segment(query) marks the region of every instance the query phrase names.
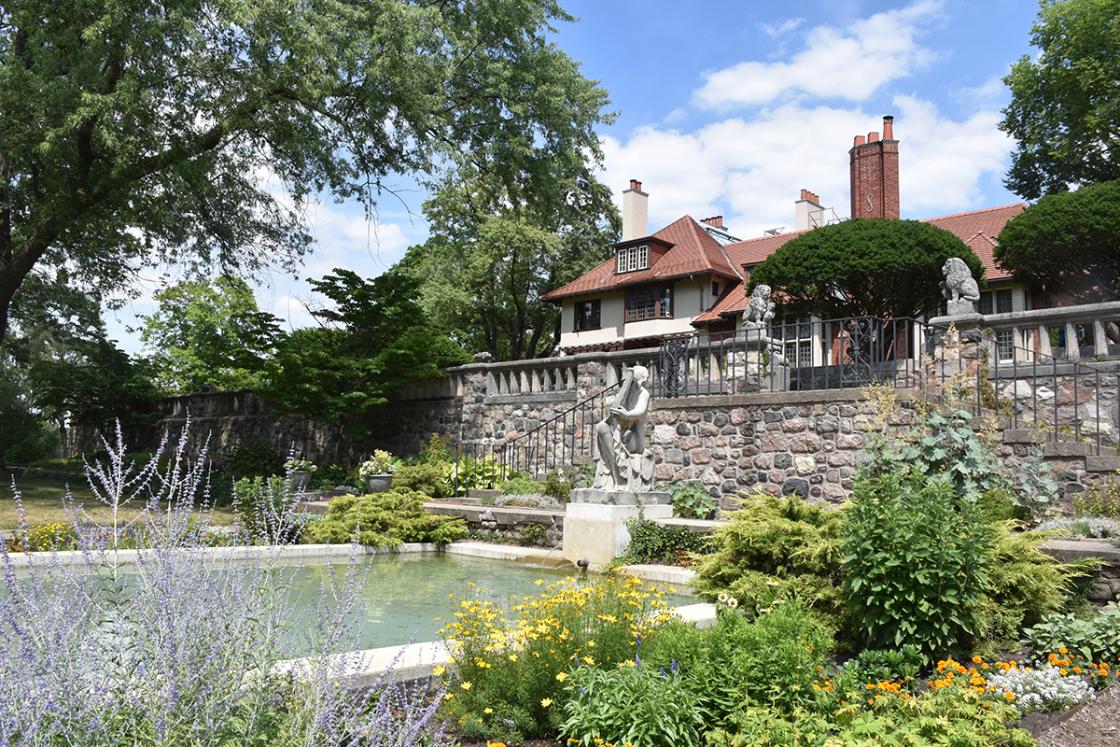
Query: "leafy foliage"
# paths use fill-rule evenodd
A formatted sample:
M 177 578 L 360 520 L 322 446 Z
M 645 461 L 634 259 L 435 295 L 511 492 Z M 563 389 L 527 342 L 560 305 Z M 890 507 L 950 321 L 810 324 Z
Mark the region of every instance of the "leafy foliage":
M 687 527 L 665 526 L 641 517 L 627 519 L 626 526 L 630 536 L 630 541 L 625 554 L 612 560 L 610 566 L 615 566 L 645 563 L 680 565 L 688 565 L 693 562 L 693 556 L 707 551 L 712 545 L 711 536 L 692 531 Z
M 848 221 L 816 229 L 790 240 L 751 272 L 751 287 L 766 284 L 785 296 L 790 307 L 813 312 L 827 318 L 864 315 L 899 318 L 935 311 L 942 301 L 940 286 L 943 276 L 941 268 L 949 257 L 960 257 L 977 278 L 984 272 L 981 262 L 962 241 L 950 233 L 927 223 L 905 220 L 865 219 Z
M 1120 662 L 1120 605 L 1114 602 L 1090 617 L 1078 617 L 1071 614 L 1051 615 L 1025 631 L 1025 641 L 1036 653 L 1055 652 L 1062 648 L 1066 648 L 1091 661 L 1102 662 Z
M 1040 52 L 1020 58 L 1004 79 L 1012 94 L 1000 127 L 1017 141 L 1005 185 L 1026 199 L 1035 199 L 1044 194 L 1064 191 L 1072 184 L 1090 184 L 1120 178 L 1120 147 L 1114 134 L 1120 130 L 1120 113 L 1114 103 L 1120 98 L 1120 17 L 1114 0 L 1044 0 L 1032 30 L 1031 42 Z
M 734 597 L 750 612 L 769 607 L 776 599 L 798 597 L 815 609 L 828 613 L 840 611 L 838 542 L 840 535 L 840 522 L 837 513 L 795 498 L 783 499 L 766 496 L 754 496 L 741 509 L 730 514 L 730 525 L 719 530 L 713 535 L 713 551 L 699 562 L 693 588 L 701 595 L 713 601 L 722 592 Z
M 389 0 L 358 5 L 337 1 L 292 6 L 236 0 L 215 6 L 177 0 L 157 6 L 95 2 L 73 7 L 37 0 L 4 7 L 0 49 L 0 110 L 5 114 L 4 161 L 0 182 L 8 217 L 0 222 L 0 341 L 4 336 L 12 296 L 36 266 L 71 272 L 70 283 L 98 296 L 129 284 L 137 267 L 167 260 L 253 272 L 279 261 L 290 267 L 312 240 L 304 224 L 305 208 L 320 193 L 361 201 L 372 214 L 396 174 L 430 175 L 447 166 L 450 153 L 469 152 L 471 163 L 500 182 L 534 193 L 554 183 L 544 166 L 557 158 L 597 158 L 606 93 L 551 41 L 553 22 L 570 19 L 553 0 L 513 4 L 492 0 L 470 5 Z M 274 197 L 276 183 L 287 187 L 287 199 Z
M 463 354 L 441 331 L 431 325 L 416 301 L 417 282 L 395 269 L 367 281 L 348 270 L 338 269 L 310 285 L 334 303 L 333 308 L 316 311 L 314 315 L 329 327 L 298 330 L 282 342 L 270 366 L 264 393 L 284 411 L 299 413 L 345 427 L 352 437 L 360 438 L 367 434 L 377 407 L 387 402 L 390 392 L 403 386 L 443 377 L 443 368 L 465 361 Z
M 431 498 L 438 498 L 450 496 L 449 487 L 450 463 L 444 462 L 419 462 L 411 465 L 402 464 L 394 474 L 393 483 L 393 489 L 405 492 L 420 492 Z
M 977 626 L 977 637 L 988 651 L 1013 644 L 1025 627 L 1035 624 L 1045 617 L 1066 609 L 1078 596 L 1078 582 L 1093 571 L 1093 562 L 1061 563 L 1039 547 L 1048 535 L 1037 532 L 1021 532 L 1015 521 L 999 523 L 986 576 L 983 595 L 977 602 L 974 614 Z
M 715 498 L 711 496 L 702 484 L 694 481 L 672 486 L 670 501 L 673 507 L 674 515 L 681 518 L 698 519 L 706 519 L 711 518 L 718 508 L 718 503 Z
M 984 589 L 994 541 L 992 530 L 973 502 L 959 500 L 945 478 L 929 480 L 893 475 L 858 481 L 845 515 L 841 553 L 844 597 L 863 639 L 874 648 L 914 644 L 928 657 L 956 650 L 977 630 L 973 611 Z
M 433 320 L 453 333 L 454 338 L 470 352 L 487 351 L 499 359 L 518 359 L 547 355 L 558 341 L 559 306 L 542 299 L 547 292 L 574 279 L 606 258 L 617 235 L 618 217 L 608 189 L 599 183 L 588 159 L 580 152 L 552 155 L 512 183 L 464 164 L 456 178 L 443 181 L 423 208 L 433 234 L 424 244 L 410 248 L 402 265 L 421 281 L 423 306 Z M 539 181 L 537 191 L 522 188 L 526 178 Z
M 422 505 L 429 497 L 420 492 L 406 492 L 394 485 L 394 491 L 360 496 L 343 496 L 331 500 L 325 520 L 308 525 L 301 539 L 307 543 L 346 543 L 356 539 L 361 544 L 371 546 L 395 547 L 403 543 L 427 542 L 443 545 L 467 537 L 467 527 L 460 518 L 428 514 Z
M 697 696 L 680 675 L 675 666 L 670 672 L 645 663 L 629 667 L 621 667 L 611 670 L 584 668 L 578 669 L 572 680 L 564 707 L 566 717 L 560 728 L 560 736 L 569 738 L 566 744 L 592 747 L 603 743 L 628 744 L 639 747 L 700 747 L 706 722 Z
M 1120 179 L 1082 187 L 1075 191 L 1047 195 L 1008 222 L 1001 231 L 994 255 L 997 261 L 1022 281 L 1049 289 L 1061 289 L 1090 298 L 1102 289 L 1115 296 L 1120 295 L 1120 240 L 1115 229 L 1120 222 Z
M 157 381 L 164 390 L 173 394 L 187 394 L 208 389 L 223 391 L 256 388 L 260 383 L 264 360 L 274 349 L 281 334 L 276 319 L 270 314 L 259 311 L 251 288 L 241 279 L 220 275 L 216 280 L 188 280 L 156 292 L 157 310 L 145 318 L 141 338 L 148 352 Z

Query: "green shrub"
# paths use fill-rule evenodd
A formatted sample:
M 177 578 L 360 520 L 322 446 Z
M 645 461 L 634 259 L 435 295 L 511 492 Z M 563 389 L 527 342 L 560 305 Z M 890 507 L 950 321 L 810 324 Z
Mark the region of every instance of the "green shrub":
M 843 671 L 857 683 L 872 683 L 886 681 L 895 681 L 909 684 L 915 683 L 924 667 L 924 658 L 920 649 L 912 644 L 906 644 L 896 649 L 867 649 L 860 652 L 857 656 L 845 663 Z
M 517 474 L 510 477 L 500 484 L 500 489 L 504 495 L 543 495 L 545 488 L 543 484 L 523 474 Z
M 610 670 L 582 667 L 573 674 L 564 708 L 565 718 L 560 730 L 560 737 L 568 737 L 567 744 L 588 747 L 609 743 L 637 747 L 700 747 L 705 723 L 697 697 L 681 678 L 676 666 L 668 670 L 640 664 Z
M 448 477 L 451 467 L 449 463 L 434 461 L 422 461 L 412 465 L 401 465 L 394 474 L 393 483 L 393 490 L 403 492 L 420 492 L 431 498 L 440 498 L 448 496 Z
M 642 563 L 686 565 L 690 564 L 694 555 L 707 552 L 712 544 L 712 536 L 695 532 L 686 527 L 664 526 L 652 521 L 639 517 L 625 521 L 630 535 L 630 543 L 625 554 L 611 561 L 611 567 Z
M 1074 515 L 1078 517 L 1103 517 L 1115 519 L 1120 519 L 1120 481 L 1111 479 L 1106 482 L 1103 490 L 1097 486 L 1093 486 L 1084 492 L 1076 496 L 1073 503 Z
M 335 464 L 318 469 L 314 475 L 312 481 L 315 489 L 322 490 L 330 490 L 338 486 L 346 483 L 349 475 L 347 470 L 339 465 Z
M 467 525 L 458 518 L 427 513 L 423 506 L 428 496 L 419 492 L 404 492 L 395 487 L 391 492 L 357 496 L 343 496 L 331 500 L 326 518 L 309 525 L 304 531 L 300 540 L 306 543 L 348 543 L 355 537 L 362 545 L 395 547 L 403 543 L 428 542 L 443 545 L 467 536 Z
M 488 455 L 483 457 L 477 457 L 466 456 L 451 465 L 447 477 L 447 483 L 444 489 L 447 495 L 464 495 L 467 490 L 474 489 L 490 490 L 495 488 L 499 483 L 500 477 L 500 466 L 493 456 Z
M 713 602 L 721 592 L 734 596 L 749 614 L 771 605 L 776 599 L 797 597 L 826 615 L 840 612 L 838 543 L 840 527 L 839 513 L 808 503 L 798 498 L 782 499 L 766 496 L 755 496 L 747 501 L 742 509 L 729 514 L 730 525 L 719 530 L 713 535 L 711 553 L 699 562 L 693 588 L 702 596 Z
M 982 702 L 981 696 L 962 688 L 947 688 L 874 708 L 860 709 L 849 706 L 835 713 L 800 711 L 791 715 L 772 708 L 748 705 L 732 716 L 730 720 L 706 735 L 708 747 L 797 747 L 815 745 L 859 746 L 884 745 L 951 745 L 955 747 L 1032 747 L 1037 744 L 1028 732 L 1010 725 L 1018 718 L 1013 706 L 997 702 Z
M 1120 661 L 1120 604 L 1111 603 L 1091 617 L 1077 617 L 1071 614 L 1050 615 L 1026 631 L 1024 641 L 1038 656 L 1056 651 L 1063 646 L 1088 661 L 1107 662 L 1114 665 Z
M 672 485 L 671 494 L 671 502 L 675 516 L 690 519 L 709 519 L 714 515 L 718 507 L 718 501 L 712 497 L 701 483 L 694 482 Z
M 565 478 L 558 472 L 551 472 L 546 475 L 543 490 L 544 495 L 551 497 L 561 504 L 569 502 L 571 496 L 571 492 L 574 487 L 573 481 Z
M 285 458 L 275 450 L 273 446 L 264 440 L 252 440 L 238 444 L 227 453 L 222 464 L 222 470 L 231 480 L 235 481 L 245 477 L 267 477 L 284 474 L 284 466 Z
M 977 637 L 982 643 L 980 654 L 990 655 L 1015 643 L 1026 626 L 1033 625 L 1047 615 L 1064 610 L 1076 598 L 1077 582 L 1091 571 L 1094 561 L 1067 564 L 1057 560 L 1039 547 L 1048 535 L 1036 532 L 1019 532 L 1015 522 L 1004 522 L 996 525 L 996 537 L 983 588 L 983 594 L 976 604 L 974 615 L 977 625 Z
M 974 502 L 958 499 L 951 482 L 912 476 L 886 475 L 875 479 L 860 479 L 845 511 L 843 538 L 841 543 L 844 598 L 857 628 L 854 632 L 872 647 L 883 648 L 914 644 L 928 657 L 956 651 L 976 629 L 975 607 L 983 591 L 994 543 L 993 532 Z

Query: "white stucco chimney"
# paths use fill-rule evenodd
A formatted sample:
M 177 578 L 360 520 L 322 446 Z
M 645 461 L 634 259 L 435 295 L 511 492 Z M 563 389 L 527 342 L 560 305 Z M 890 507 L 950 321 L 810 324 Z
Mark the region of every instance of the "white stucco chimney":
M 640 181 L 631 178 L 629 188 L 623 192 L 622 227 L 622 241 L 640 238 L 648 235 L 648 195 L 641 190 L 642 185 Z
M 801 231 L 821 226 L 825 224 L 824 209 L 817 194 L 803 188 L 800 193 L 800 197 L 795 203 L 795 210 L 794 231 Z

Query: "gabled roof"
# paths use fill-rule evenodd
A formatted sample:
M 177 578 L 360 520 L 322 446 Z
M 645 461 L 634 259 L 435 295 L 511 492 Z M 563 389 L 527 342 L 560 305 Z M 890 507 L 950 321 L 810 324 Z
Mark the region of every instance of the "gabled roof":
M 566 297 L 589 294 L 642 283 L 660 281 L 692 275 L 712 273 L 734 279 L 741 277 L 722 246 L 690 216 L 686 215 L 653 234 L 652 237 L 672 244 L 671 248 L 645 270 L 619 274 L 615 272 L 616 261 L 613 256 L 577 279 L 545 294 L 543 299 L 554 302 Z

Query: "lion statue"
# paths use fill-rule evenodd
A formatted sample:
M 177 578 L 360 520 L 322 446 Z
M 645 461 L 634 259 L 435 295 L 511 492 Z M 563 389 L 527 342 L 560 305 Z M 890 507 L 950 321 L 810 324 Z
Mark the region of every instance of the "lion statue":
M 762 326 L 769 322 L 774 316 L 775 304 L 770 300 L 772 292 L 770 286 L 761 284 L 754 288 L 751 294 L 745 317 L 746 324 L 754 326 Z
M 957 257 L 950 257 L 944 264 L 942 269 L 945 279 L 940 285 L 944 297 L 951 302 L 962 300 L 974 303 L 980 299 L 980 294 L 977 282 L 972 276 L 970 269 L 964 261 Z

